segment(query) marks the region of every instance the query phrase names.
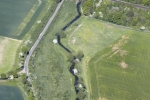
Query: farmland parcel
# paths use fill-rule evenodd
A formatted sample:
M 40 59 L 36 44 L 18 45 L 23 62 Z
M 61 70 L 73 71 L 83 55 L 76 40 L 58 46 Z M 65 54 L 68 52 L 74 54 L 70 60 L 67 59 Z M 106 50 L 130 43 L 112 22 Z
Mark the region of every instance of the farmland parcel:
M 30 20 L 32 16 L 36 11 L 36 9 L 38 6 L 39 2 L 36 0 L 14 0 L 16 1 L 10 0 L 1 0 L 0 3 L 0 16 L 1 14 L 0 19 L 0 35 L 3 36 L 14 38 L 20 37 L 18 36 L 23 34 L 22 33 L 27 24 Z
M 22 95 L 18 87 L 14 86 L 0 85 L 0 94 L 1 100 L 24 100 Z

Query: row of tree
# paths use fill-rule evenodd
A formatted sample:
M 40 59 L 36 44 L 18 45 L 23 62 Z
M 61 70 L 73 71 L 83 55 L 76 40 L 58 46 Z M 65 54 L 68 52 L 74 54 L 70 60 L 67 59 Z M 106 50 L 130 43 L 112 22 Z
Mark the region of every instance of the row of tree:
M 95 1 L 89 0 L 85 0 L 83 4 L 83 11 L 86 16 L 91 15 L 97 19 L 103 20 L 106 21 L 120 25 L 133 27 L 135 28 L 139 28 L 140 26 L 144 26 L 148 29 L 150 29 L 150 23 L 149 18 L 150 20 L 150 15 L 149 11 L 134 7 L 133 5 L 126 4 L 119 2 L 103 2 L 99 5 L 101 6 L 95 7 Z M 93 10 L 92 12 L 87 10 L 85 10 L 89 4 L 90 8 L 92 6 Z
M 18 76 L 17 71 L 14 71 L 8 74 L 4 73 L 1 74 L 1 79 L 8 79 L 11 74 L 13 77 L 14 78 L 18 78 Z

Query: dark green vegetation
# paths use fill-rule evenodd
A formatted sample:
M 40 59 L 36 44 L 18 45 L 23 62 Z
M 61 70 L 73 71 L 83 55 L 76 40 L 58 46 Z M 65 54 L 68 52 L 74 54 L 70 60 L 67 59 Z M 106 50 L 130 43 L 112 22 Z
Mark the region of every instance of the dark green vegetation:
M 29 65 L 31 75 L 32 84 L 34 88 L 34 92 L 37 99 L 44 100 L 74 100 L 76 97 L 74 88 L 73 83 L 74 85 L 74 80 L 72 76 L 69 71 L 70 64 L 67 61 L 67 56 L 65 55 L 69 54 L 62 48 L 57 44 L 54 45 L 53 43 L 53 39 L 57 39 L 56 34 L 58 34 L 64 26 L 70 22 L 77 14 L 75 1 L 64 1 L 64 2 L 61 8 L 56 17 L 53 21 L 50 27 L 41 41 L 34 52 Z M 50 17 L 49 15 L 45 17 Z M 42 28 L 43 27 L 39 28 L 42 29 Z
M 0 99 L 3 100 L 24 100 L 22 95 L 18 87 L 12 86 L 0 85 Z
M 149 86 L 150 88 L 149 79 L 150 75 L 149 73 L 150 69 L 149 64 L 149 58 L 150 50 L 149 46 L 150 42 L 149 40 L 150 38 L 150 34 L 143 33 L 139 32 L 133 33 L 130 32 L 125 35 L 120 39 L 114 43 L 114 44 L 100 52 L 99 52 L 90 60 L 89 65 L 89 70 L 90 76 L 89 74 L 90 79 L 91 95 L 92 100 L 97 100 L 95 99 L 101 98 L 111 100 L 146 100 L 150 98 L 150 94 L 149 96 L 150 91 Z
M 129 2 L 137 4 L 141 4 L 145 6 L 150 6 L 150 0 L 121 0 L 124 1 Z
M 16 70 L 5 72 L 7 73 L 2 73 L 0 76 L 1 76 L 0 79 L 5 80 L 9 78 L 11 74 L 13 77 L 14 78 L 18 78 L 19 77 L 18 73 L 20 70 L 21 69 L 16 69 Z
M 122 2 L 112 2 L 112 0 L 103 0 L 100 4 L 98 0 L 97 1 L 89 0 L 84 0 L 83 7 L 83 11 L 84 15 L 89 16 L 89 15 L 97 19 L 103 20 L 106 21 L 120 25 L 127 26 L 134 28 L 140 29 L 141 26 L 145 26 L 148 31 L 150 28 L 150 10 L 146 10 L 146 9 L 141 7 L 137 7 L 131 4 L 129 4 Z
M 1 74 L 1 79 L 7 79 L 7 75 L 4 73 Z
M 11 0 L 1 0 L 0 3 L 0 16 L 1 14 L 0 21 L 0 35 L 3 36 L 11 37 L 13 38 L 17 38 L 21 33 L 18 32 L 23 30 L 24 26 L 25 25 L 22 25 L 27 23 L 27 19 L 24 18 L 28 17 L 30 16 L 27 16 L 30 11 L 34 7 L 32 6 L 38 5 L 38 1 L 36 0 L 16 0 L 15 2 Z

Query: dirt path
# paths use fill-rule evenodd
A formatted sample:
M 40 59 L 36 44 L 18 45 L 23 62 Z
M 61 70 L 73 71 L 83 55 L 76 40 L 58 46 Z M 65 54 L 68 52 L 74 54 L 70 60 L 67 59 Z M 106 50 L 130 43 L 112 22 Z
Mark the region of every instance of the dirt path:
M 0 44 L 0 65 L 2 63 L 4 50 L 6 45 L 9 43 L 9 39 L 7 38 L 6 38 L 2 40 Z
M 139 8 L 145 10 L 150 10 L 150 7 L 143 6 L 138 4 L 135 4 L 127 2 L 120 0 L 111 0 L 114 2 L 119 2 L 131 5 L 133 5 L 137 8 Z

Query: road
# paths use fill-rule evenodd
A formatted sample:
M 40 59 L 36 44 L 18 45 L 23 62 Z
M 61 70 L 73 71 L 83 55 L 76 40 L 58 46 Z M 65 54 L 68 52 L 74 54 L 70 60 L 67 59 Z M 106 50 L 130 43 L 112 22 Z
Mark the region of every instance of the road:
M 63 3 L 64 0 L 61 0 L 57 6 L 53 14 L 49 20 L 44 28 L 40 34 L 38 38 L 34 44 L 31 48 L 28 55 L 27 55 L 26 59 L 24 63 L 24 70 L 23 68 L 22 72 L 26 73 L 27 77 L 29 76 L 28 64 L 31 56 L 33 52 L 39 43 L 41 39 L 47 30 L 51 23 L 55 17 L 60 8 Z
M 143 9 L 146 10 L 150 10 L 150 7 L 143 6 L 138 4 L 135 4 L 123 1 L 124 0 L 111 0 L 114 2 L 120 2 L 128 4 L 133 5 L 137 8 Z

